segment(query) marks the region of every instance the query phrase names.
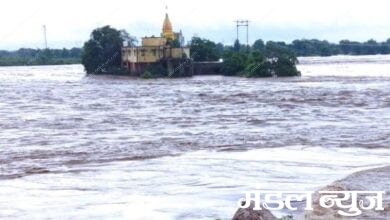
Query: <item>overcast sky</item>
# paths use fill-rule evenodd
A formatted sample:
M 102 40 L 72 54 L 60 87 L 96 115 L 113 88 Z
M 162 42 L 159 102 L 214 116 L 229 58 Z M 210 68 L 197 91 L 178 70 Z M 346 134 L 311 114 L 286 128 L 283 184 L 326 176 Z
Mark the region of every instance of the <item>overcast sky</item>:
M 383 41 L 390 38 L 390 16 L 388 4 L 384 1 L 374 0 L 329 0 L 325 1 L 303 0 L 273 0 L 267 1 L 255 0 L 223 1 L 201 0 L 112 0 L 108 1 L 56 0 L 49 1 L 39 0 L 32 1 L 24 0 L 10 0 L 2 2 L 0 9 L 0 49 L 17 49 L 21 47 L 42 48 L 44 44 L 43 35 L 43 24 L 47 27 L 48 46 L 52 48 L 73 47 L 80 47 L 89 37 L 91 30 L 104 25 L 110 25 L 119 29 L 126 29 L 130 34 L 139 38 L 148 35 L 160 35 L 166 4 L 175 31 L 182 29 L 187 41 L 194 35 L 231 45 L 236 36 L 234 19 L 250 19 L 249 36 L 251 42 L 257 39 L 290 41 L 295 39 L 308 38 L 326 39 L 332 42 L 337 42 L 342 39 L 365 41 L 372 38 L 379 41 Z M 240 40 L 245 41 L 245 32 L 243 27 L 240 32 Z

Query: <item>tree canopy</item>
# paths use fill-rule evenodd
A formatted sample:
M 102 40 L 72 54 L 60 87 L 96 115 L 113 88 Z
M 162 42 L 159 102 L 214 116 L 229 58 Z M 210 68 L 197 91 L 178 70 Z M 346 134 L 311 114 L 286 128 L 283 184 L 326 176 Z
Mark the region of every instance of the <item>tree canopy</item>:
M 121 65 L 121 48 L 124 41 L 129 41 L 128 34 L 115 29 L 108 26 L 103 26 L 105 27 L 98 28 L 92 31 L 90 39 L 84 44 L 82 56 L 82 64 L 84 65 L 85 69 L 88 74 L 95 73 L 95 74 L 100 73 L 119 70 Z
M 223 74 L 229 76 L 259 77 L 273 77 L 280 76 L 278 77 L 291 76 L 300 76 L 300 72 L 297 70 L 296 65 L 298 61 L 294 54 L 288 49 L 284 43 L 268 41 L 265 46 L 263 40 L 256 40 L 250 51 L 246 52 L 242 50 L 237 51 L 237 46 L 226 50 L 223 57 L 224 62 L 223 65 Z M 240 45 L 237 41 L 235 45 Z
M 262 52 L 265 50 L 265 45 L 263 40 L 261 39 L 259 39 L 255 41 L 252 46 L 252 50 L 256 50 Z
M 207 39 L 203 39 L 198 37 L 193 37 L 190 44 L 190 48 L 191 56 L 194 61 L 217 61 L 222 56 L 221 51 L 221 46 L 216 44 L 216 43 Z

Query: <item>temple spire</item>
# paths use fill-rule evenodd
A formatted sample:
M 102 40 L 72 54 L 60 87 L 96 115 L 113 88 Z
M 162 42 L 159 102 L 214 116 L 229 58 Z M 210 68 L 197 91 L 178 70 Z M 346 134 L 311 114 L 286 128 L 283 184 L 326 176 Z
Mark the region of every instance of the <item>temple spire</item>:
M 172 39 L 174 39 L 174 35 L 172 25 L 169 19 L 168 13 L 166 13 L 165 18 L 163 23 L 162 32 L 162 36 L 168 39 L 174 40 Z M 167 10 L 167 7 L 166 8 Z

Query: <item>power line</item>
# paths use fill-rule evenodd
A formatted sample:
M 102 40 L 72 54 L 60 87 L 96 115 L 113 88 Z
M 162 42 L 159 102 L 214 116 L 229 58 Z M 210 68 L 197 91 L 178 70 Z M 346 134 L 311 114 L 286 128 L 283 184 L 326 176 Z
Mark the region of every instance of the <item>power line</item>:
M 235 20 L 234 22 L 236 23 L 237 35 L 237 41 L 239 41 L 239 28 L 242 27 L 246 27 L 246 36 L 247 48 L 249 52 L 249 22 L 251 21 L 247 20 Z

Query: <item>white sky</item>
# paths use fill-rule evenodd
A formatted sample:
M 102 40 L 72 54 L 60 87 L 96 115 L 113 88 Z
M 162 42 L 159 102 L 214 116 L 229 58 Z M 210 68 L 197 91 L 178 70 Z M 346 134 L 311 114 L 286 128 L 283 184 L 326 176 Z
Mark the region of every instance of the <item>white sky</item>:
M 375 0 L 363 0 L 359 1 L 345 0 L 332 0 L 322 1 L 296 0 L 292 1 L 282 0 L 274 0 L 264 1 L 258 0 L 222 1 L 200 0 L 112 0 L 108 1 L 56 0 L 49 1 L 41 0 L 30 1 L 26 0 L 7 0 L 2 2 L 0 9 L 0 49 L 17 49 L 21 47 L 43 48 L 43 25 L 47 25 L 47 35 L 49 47 L 53 48 L 72 47 L 79 47 L 89 38 L 89 34 L 94 28 L 108 24 L 119 29 L 125 29 L 131 34 L 139 38 L 146 35 L 159 35 L 165 13 L 165 5 L 168 5 L 168 11 L 175 31 L 182 29 L 187 41 L 195 34 L 219 42 L 230 44 L 234 41 L 236 34 L 234 19 L 245 19 L 250 20 L 250 41 L 252 42 L 257 39 L 290 41 L 295 39 L 308 38 L 326 39 L 333 42 L 337 42 L 342 39 L 365 41 L 371 38 L 380 41 L 390 38 L 390 2 Z M 245 32 L 243 27 L 240 32 L 240 40 L 245 41 Z

